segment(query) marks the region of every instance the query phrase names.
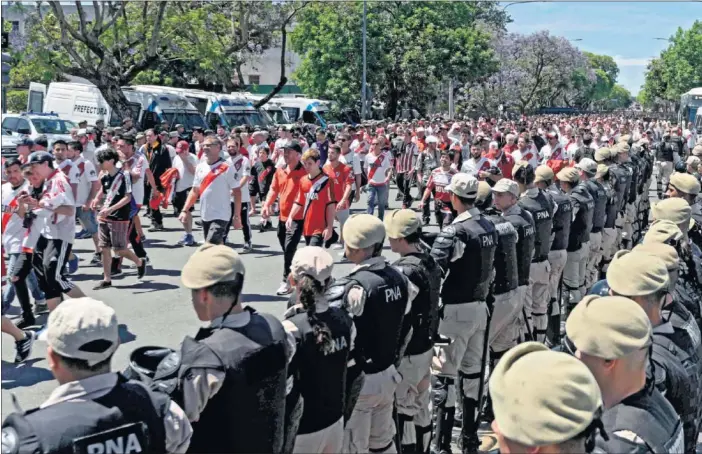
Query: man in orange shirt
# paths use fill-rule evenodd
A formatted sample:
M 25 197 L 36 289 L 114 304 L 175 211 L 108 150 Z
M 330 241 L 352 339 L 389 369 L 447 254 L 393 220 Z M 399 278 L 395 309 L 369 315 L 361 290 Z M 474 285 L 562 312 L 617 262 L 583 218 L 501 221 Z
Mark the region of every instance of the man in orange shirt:
M 296 200 L 286 223 L 286 228 L 291 228 L 293 224 L 293 219 L 301 212 L 303 216 L 303 233 L 306 245 L 321 246 L 326 242 L 327 248 L 332 240 L 334 218 L 336 203 L 334 187 L 334 179 L 323 172 L 319 165 L 321 156 L 317 149 L 309 149 L 302 156 L 302 162 L 308 175 L 300 180 L 300 188 Z
M 334 180 L 334 196 L 337 203 L 335 210 L 336 214 L 336 218 L 340 223 L 340 231 L 343 231 L 343 227 L 349 216 L 350 210 L 350 199 L 355 179 L 352 170 L 351 166 L 345 164 L 340 161 L 341 152 L 341 148 L 337 143 L 329 146 L 328 155 L 328 160 L 323 169 L 328 176 Z M 343 249 L 343 235 L 341 235 L 341 240 L 338 244 L 334 245 L 333 249 Z
M 300 161 L 302 150 L 300 143 L 294 140 L 287 143 L 283 148 L 283 157 L 286 164 L 285 168 L 277 169 L 272 181 L 267 198 L 262 208 L 262 218 L 268 218 L 273 204 L 278 198 L 280 211 L 279 218 L 277 236 L 284 253 L 284 268 L 283 281 L 277 292 L 278 295 L 287 295 L 293 291 L 287 279 L 290 272 L 291 263 L 301 237 L 303 229 L 303 212 L 296 213 L 294 217 L 290 215 L 300 189 L 300 180 L 308 174 Z M 290 227 L 286 226 L 289 216 L 291 218 Z

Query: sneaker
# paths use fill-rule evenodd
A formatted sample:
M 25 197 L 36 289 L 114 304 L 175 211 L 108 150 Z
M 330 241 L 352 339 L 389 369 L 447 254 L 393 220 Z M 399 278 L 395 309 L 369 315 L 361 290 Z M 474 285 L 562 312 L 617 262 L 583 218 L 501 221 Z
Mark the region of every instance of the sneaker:
M 192 246 L 196 243 L 192 234 L 187 234 L 185 238 L 185 240 L 183 244 L 186 246 Z
M 101 265 L 102 263 L 102 258 L 100 253 L 94 253 L 90 263 L 92 265 Z
M 278 289 L 276 293 L 278 295 L 287 295 L 291 293 L 292 293 L 292 289 L 290 285 L 287 281 L 283 281 Z
M 188 236 L 189 235 L 185 234 L 180 238 L 182 239 L 178 240 L 177 244 L 182 245 L 184 245 Z
M 239 253 L 242 254 L 251 252 L 253 248 L 251 242 L 247 242 L 240 248 Z
M 49 311 L 48 306 L 46 302 L 46 300 L 36 300 L 34 304 L 34 313 L 38 315 L 39 314 L 44 313 Z
M 68 269 L 68 274 L 73 274 L 78 270 L 79 260 L 78 256 L 74 254 L 73 258 L 69 258 L 67 265 Z
M 94 288 L 93 286 L 93 290 L 99 290 L 108 288 L 112 287 L 112 285 L 111 281 L 107 281 L 101 280 Z
M 199 219 L 194 221 L 194 224 L 199 227 L 202 227 L 202 220 Z
M 143 258 L 145 259 L 147 265 L 151 265 L 150 259 L 148 255 L 147 256 Z
M 137 268 L 138 273 L 137 274 L 138 279 L 142 279 L 146 273 L 147 260 L 148 259 L 144 258 L 141 261 L 141 266 L 140 264 Z
M 88 233 L 90 232 L 84 231 L 86 232 L 80 232 L 74 237 L 77 239 L 88 239 L 92 238 L 92 234 Z
M 79 232 L 75 233 L 75 238 L 80 238 L 88 232 L 84 229 L 81 229 Z
M 36 339 L 36 334 L 31 331 L 24 331 L 25 335 L 25 338 L 19 341 L 16 341 L 16 350 L 15 363 L 20 363 L 26 360 L 30 355 L 33 344 Z
M 149 232 L 153 232 L 162 231 L 164 230 L 163 224 L 155 223 L 153 223 L 151 227 L 148 230 Z
M 115 268 L 111 270 L 111 276 L 114 277 L 119 276 L 123 274 L 123 270 L 120 268 Z
M 36 321 L 33 315 L 30 316 L 32 317 L 22 317 L 16 324 L 17 328 L 24 329 L 31 326 L 35 326 L 36 325 Z

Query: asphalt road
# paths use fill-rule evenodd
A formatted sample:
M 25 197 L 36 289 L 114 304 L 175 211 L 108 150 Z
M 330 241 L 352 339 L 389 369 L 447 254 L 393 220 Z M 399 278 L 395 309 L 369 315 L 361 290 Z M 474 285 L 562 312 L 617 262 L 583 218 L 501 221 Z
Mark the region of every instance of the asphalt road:
M 113 370 L 123 370 L 127 364 L 130 352 L 139 346 L 156 345 L 177 348 L 185 335 L 194 335 L 201 325 L 192 308 L 189 291 L 181 286 L 180 279 L 181 270 L 195 248 L 176 245 L 184 231 L 169 208 L 164 219 L 165 232 L 147 232 L 146 248 L 152 264 L 142 282 L 137 281 L 135 268 L 125 267 L 125 275 L 113 278 L 113 287 L 98 291 L 91 290 L 102 278 L 101 267 L 88 265 L 92 252 L 92 240 L 75 240 L 74 249 L 82 259 L 79 270 L 71 278 L 87 295 L 105 302 L 116 310 L 120 326 L 121 346 L 114 355 Z M 275 295 L 282 279 L 283 256 L 275 231 L 258 232 L 256 228 L 260 218 L 256 216 L 252 218 L 254 252 L 243 255 L 246 271 L 243 301 L 257 309 L 282 317 L 288 298 Z M 35 343 L 31 356 L 22 364 L 14 365 L 14 343 L 9 336 L 2 335 L 2 419 L 14 410 L 11 395 L 15 395 L 24 410 L 41 404 L 57 384 L 52 376 L 45 359 L 46 343 L 41 341 Z M 340 277 L 348 274 L 353 265 L 349 262 L 341 263 L 341 251 L 330 250 L 337 260 L 333 276 Z M 229 235 L 236 249 L 243 244 L 243 235 L 240 230 Z M 354 212 L 364 211 L 366 204 L 364 195 L 353 208 Z M 393 201 L 396 193 L 393 189 L 390 198 L 390 208 L 399 208 L 401 203 Z M 11 317 L 19 315 L 19 308 L 16 301 L 10 312 Z M 386 256 L 392 261 L 398 257 L 386 247 Z M 196 240 L 202 240 L 202 233 L 197 227 L 194 233 Z M 47 316 L 42 316 L 38 321 L 44 321 Z M 299 247 L 305 246 L 302 240 Z M 196 206 L 195 216 L 199 213 Z

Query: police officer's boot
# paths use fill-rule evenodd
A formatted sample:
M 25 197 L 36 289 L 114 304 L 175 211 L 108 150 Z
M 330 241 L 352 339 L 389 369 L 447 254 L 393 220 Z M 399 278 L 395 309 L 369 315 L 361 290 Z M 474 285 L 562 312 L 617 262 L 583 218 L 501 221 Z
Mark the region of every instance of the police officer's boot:
M 429 449 L 431 438 L 431 424 L 428 426 L 423 426 L 415 425 L 416 447 L 415 453 L 419 454 L 429 454 Z
M 475 416 L 478 406 L 477 400 L 463 397 L 462 401 L 463 415 L 463 422 L 460 440 L 460 445 L 462 454 L 468 454 L 477 453 L 480 446 L 480 442 L 477 434 L 478 428 L 478 420 Z
M 396 441 L 395 439 L 396 446 L 400 447 L 399 454 L 414 454 L 417 452 L 415 443 L 403 443 L 403 439 L 406 433 L 414 430 L 413 418 L 408 415 L 397 413 L 395 420 L 396 422 Z
M 453 428 L 455 413 L 455 407 L 446 407 L 449 390 L 449 386 L 454 386 L 454 379 L 450 377 L 438 376 L 432 376 L 432 384 L 433 404 L 434 431 L 431 442 L 430 452 L 433 454 L 444 454 L 451 453 L 451 437 Z
M 560 344 L 560 325 L 561 315 L 560 306 L 556 298 L 552 298 L 549 304 L 548 311 L 548 320 L 546 338 L 546 345 L 550 347 Z

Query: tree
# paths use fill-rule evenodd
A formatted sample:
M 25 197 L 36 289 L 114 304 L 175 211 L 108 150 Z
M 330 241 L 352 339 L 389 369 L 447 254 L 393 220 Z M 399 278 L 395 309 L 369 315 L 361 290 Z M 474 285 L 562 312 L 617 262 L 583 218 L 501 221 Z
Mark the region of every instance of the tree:
M 588 52 L 583 53 L 588 59 L 590 66 L 594 72 L 596 79 L 586 96 L 589 103 L 595 103 L 608 98 L 616 83 L 619 72 L 618 66 L 611 56 L 599 55 Z
M 629 107 L 633 103 L 634 99 L 630 92 L 622 86 L 617 84 L 613 87 L 608 96 L 604 101 L 605 106 L 610 109 L 624 109 Z
M 678 29 L 671 38 L 669 47 L 661 52 L 660 58 L 653 60 L 648 66 L 644 84 L 642 98 L 648 105 L 664 100 L 679 102 L 680 96 L 691 89 L 702 85 L 702 21 L 696 21 L 689 30 Z
M 492 3 L 452 2 L 399 2 L 368 2 L 367 7 L 367 82 L 375 103 L 384 106 L 388 116 L 395 116 L 401 100 L 414 107 L 422 107 L 434 100 L 441 80 L 456 79 L 463 83 L 468 83 L 492 73 L 496 68 L 490 44 L 491 35 L 479 29 L 479 25 L 489 22 L 492 28 L 503 29 L 507 16 Z M 360 97 L 362 70 L 362 35 L 362 2 L 319 2 L 311 5 L 298 15 L 297 25 L 291 34 L 292 49 L 302 57 L 302 62 L 293 76 L 303 91 L 317 97 L 333 99 L 347 106 L 356 106 Z
M 595 76 L 586 57 L 565 38 L 552 36 L 545 31 L 527 35 L 512 34 L 503 36 L 495 45 L 496 52 L 499 63 L 499 70 L 476 85 L 463 87 L 464 101 L 481 111 L 491 113 L 495 111 L 500 104 L 524 113 L 542 106 L 556 105 L 562 102 L 568 105 L 583 102 L 589 89 L 595 81 Z

